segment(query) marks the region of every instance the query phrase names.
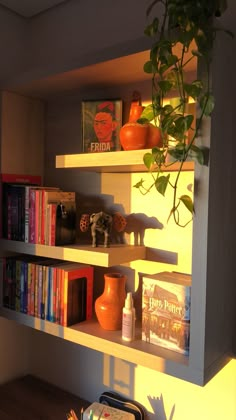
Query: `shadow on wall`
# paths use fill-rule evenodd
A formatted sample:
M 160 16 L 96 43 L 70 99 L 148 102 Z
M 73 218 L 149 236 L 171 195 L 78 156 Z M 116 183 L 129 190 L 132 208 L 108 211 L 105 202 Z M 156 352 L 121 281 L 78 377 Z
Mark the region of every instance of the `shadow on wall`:
M 134 235 L 134 245 L 144 245 L 144 241 L 145 233 L 146 229 L 157 229 L 161 230 L 165 226 L 155 217 L 149 217 L 143 213 L 132 213 L 128 215 L 124 215 L 126 222 L 126 226 L 123 232 L 119 233 L 115 232 L 115 241 L 120 243 L 124 243 L 124 233 L 130 234 L 133 233 Z
M 173 406 L 169 417 L 168 418 L 165 412 L 165 410 L 163 396 L 161 393 L 160 397 L 151 397 L 149 394 L 148 399 L 153 409 L 153 413 L 148 413 L 148 419 L 153 420 L 171 420 L 174 418 L 175 406 L 174 404 Z
M 105 385 L 105 389 L 103 389 L 102 393 L 106 391 L 114 392 L 130 402 L 135 402 L 134 396 L 135 380 L 135 370 L 136 366 L 132 363 L 119 359 L 113 357 L 108 355 L 104 355 L 103 360 L 103 384 Z M 136 401 L 143 409 L 145 413 L 145 418 L 139 420 L 173 420 L 175 411 L 175 405 L 173 405 L 170 415 L 168 418 L 165 409 L 163 396 L 161 393 L 160 397 L 153 397 L 147 394 L 147 398 L 152 408 L 152 412 L 149 412 L 143 405 Z

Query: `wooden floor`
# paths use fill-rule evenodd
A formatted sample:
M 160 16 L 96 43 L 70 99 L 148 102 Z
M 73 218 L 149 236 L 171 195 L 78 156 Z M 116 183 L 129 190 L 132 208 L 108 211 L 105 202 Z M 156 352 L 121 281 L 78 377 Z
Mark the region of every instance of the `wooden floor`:
M 84 408 L 88 407 L 90 403 L 47 383 L 40 380 L 32 376 L 26 376 L 21 378 L 0 386 L 0 420 L 66 420 L 66 413 L 73 409 L 79 417 L 82 406 Z

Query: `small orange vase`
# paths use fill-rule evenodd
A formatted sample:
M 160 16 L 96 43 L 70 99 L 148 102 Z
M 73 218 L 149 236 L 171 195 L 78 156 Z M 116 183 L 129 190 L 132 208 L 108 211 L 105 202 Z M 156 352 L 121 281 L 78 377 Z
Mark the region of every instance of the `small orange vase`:
M 129 118 L 128 122 L 136 122 L 140 117 L 142 113 L 145 108 L 144 106 L 134 103 L 132 103 L 130 109 Z
M 95 312 L 99 323 L 103 329 L 108 330 L 120 330 L 122 327 L 122 310 L 125 303 L 126 293 L 125 289 L 126 277 L 119 273 L 108 273 L 104 275 L 105 282 L 104 291 L 101 296 L 98 297 L 95 302 Z

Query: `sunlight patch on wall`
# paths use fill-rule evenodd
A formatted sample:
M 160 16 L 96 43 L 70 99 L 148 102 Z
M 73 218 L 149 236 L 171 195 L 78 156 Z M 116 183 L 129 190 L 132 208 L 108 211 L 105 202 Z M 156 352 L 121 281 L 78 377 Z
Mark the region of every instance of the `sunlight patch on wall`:
M 184 228 L 178 227 L 172 218 L 167 222 L 170 210 L 172 208 L 173 192 L 172 187 L 167 190 L 165 197 L 161 195 L 153 188 L 147 195 L 143 196 L 137 188 L 131 188 L 131 213 L 140 213 L 140 215 L 146 214 L 149 219 L 156 218 L 158 223 L 163 225 L 163 229 L 155 228 L 146 228 L 144 235 L 144 245 L 159 250 L 165 254 L 166 251 L 167 263 L 161 263 L 146 261 L 138 261 L 130 265 L 137 270 L 151 274 L 166 270 L 171 271 L 179 271 L 191 274 L 192 262 L 192 221 Z M 178 195 L 187 194 L 192 195 L 194 176 L 193 170 L 181 173 Z M 132 187 L 142 178 L 147 186 L 151 183 L 151 175 L 146 172 L 141 174 L 132 174 Z M 184 223 L 192 217 L 190 213 L 182 204 L 181 215 L 181 219 Z M 168 264 L 168 253 L 172 253 L 177 255 L 177 260 L 176 264 Z M 177 173 L 173 172 L 170 179 L 173 182 Z M 135 240 L 131 237 L 131 242 Z
M 224 419 L 231 420 L 235 420 L 236 416 L 236 402 L 235 398 L 236 392 L 236 360 L 232 360 L 204 387 L 202 387 L 186 382 L 179 379 L 138 366 L 135 371 L 136 384 L 134 398 L 146 406 L 148 411 L 151 412 L 150 419 L 168 420 L 173 418 L 173 420 L 220 420 Z M 147 391 L 144 394 L 143 390 Z

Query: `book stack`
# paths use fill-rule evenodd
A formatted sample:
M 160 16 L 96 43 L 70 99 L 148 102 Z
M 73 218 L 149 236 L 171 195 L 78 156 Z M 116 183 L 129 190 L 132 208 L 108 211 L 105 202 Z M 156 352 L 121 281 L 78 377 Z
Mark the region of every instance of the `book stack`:
M 3 210 L 1 219 L 2 225 L 2 237 L 11 240 L 22 241 L 28 243 L 48 245 L 64 245 L 74 243 L 76 238 L 76 201 L 75 192 L 62 191 L 57 187 L 40 186 L 41 177 L 13 175 L 1 175 L 2 206 Z
M 26 314 L 65 326 L 69 326 L 92 318 L 93 308 L 93 267 L 85 264 L 73 263 L 50 259 L 43 259 L 39 257 L 27 256 L 12 257 L 2 257 L 3 279 L 3 306 Z
M 172 350 L 183 354 L 188 355 L 189 351 L 190 327 L 191 288 L 191 275 L 175 272 L 162 272 L 154 275 L 142 275 L 142 340 L 152 344 Z
M 0 225 L 1 237 L 12 240 L 27 241 L 28 235 L 28 225 L 29 215 L 28 211 L 29 205 L 28 192 L 30 187 L 41 185 L 41 177 L 39 176 L 12 174 L 0 174 L 0 212 L 1 210 Z

